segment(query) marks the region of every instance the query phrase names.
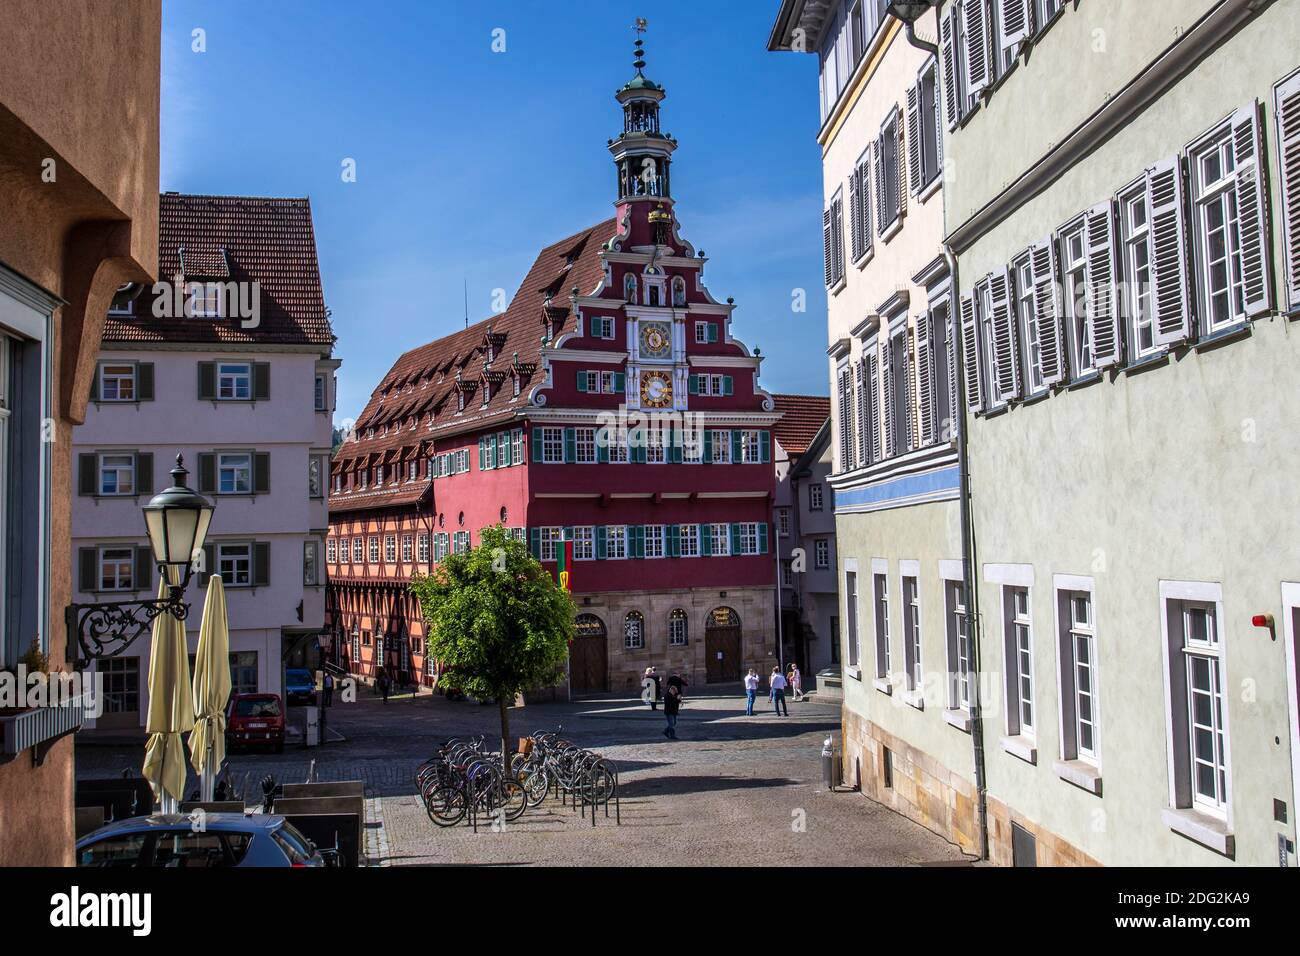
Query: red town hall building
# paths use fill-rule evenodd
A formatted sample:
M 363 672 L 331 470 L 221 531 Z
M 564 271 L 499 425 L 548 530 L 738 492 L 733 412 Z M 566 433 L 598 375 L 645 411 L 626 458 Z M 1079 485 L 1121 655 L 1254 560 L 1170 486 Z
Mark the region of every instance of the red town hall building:
M 770 668 L 775 663 L 774 560 L 770 521 L 774 488 L 771 427 L 780 415 L 758 383 L 760 358 L 731 336 L 732 303 L 715 301 L 703 284 L 705 257 L 679 235 L 670 184 L 674 140 L 661 132 L 659 113 L 665 90 L 644 76 L 638 41 L 637 75 L 616 94 L 624 114 L 624 132 L 609 144 L 618 174 L 615 216 L 543 248 L 505 312 L 403 354 L 383 379 L 333 461 L 327 560 L 335 652 L 353 672 L 373 676 L 378 669 L 428 685 L 436 669 L 424 654 L 424 624 L 406 583 L 451 553 L 476 546 L 483 527 L 501 523 L 524 540 L 552 572 L 561 541 L 573 540 L 572 589 L 578 612 L 569 666 L 573 693 L 635 688 L 646 666 L 678 670 L 695 683 L 739 680 L 748 667 Z

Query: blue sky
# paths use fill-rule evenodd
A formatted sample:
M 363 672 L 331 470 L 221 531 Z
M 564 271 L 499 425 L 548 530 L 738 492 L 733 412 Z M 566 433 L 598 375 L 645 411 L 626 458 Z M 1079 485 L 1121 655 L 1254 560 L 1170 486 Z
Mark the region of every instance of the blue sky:
M 471 322 L 490 315 L 494 288 L 512 296 L 538 249 L 612 214 L 614 174 L 605 141 L 619 132 L 621 115 L 612 93 L 632 75 L 633 18 L 649 18 L 647 75 L 668 88 L 663 127 L 680 141 L 672 181 L 683 234 L 711 258 L 705 277 L 715 298 L 736 297 L 735 335 L 766 354 L 762 382 L 769 390 L 826 394 L 825 296 L 821 278 L 821 194 L 815 58 L 765 52 L 777 0 L 482 0 L 471 4 L 440 0 L 166 0 L 163 10 L 162 189 L 199 193 L 310 196 L 326 295 L 342 360 L 337 420 L 356 415 L 399 353 L 463 326 L 465 282 Z M 792 291 L 806 289 L 807 311 L 792 311 Z M 342 182 L 342 162 L 356 161 L 356 182 Z M 206 53 L 192 51 L 194 29 L 205 30 Z M 505 53 L 493 52 L 493 30 L 504 30 Z

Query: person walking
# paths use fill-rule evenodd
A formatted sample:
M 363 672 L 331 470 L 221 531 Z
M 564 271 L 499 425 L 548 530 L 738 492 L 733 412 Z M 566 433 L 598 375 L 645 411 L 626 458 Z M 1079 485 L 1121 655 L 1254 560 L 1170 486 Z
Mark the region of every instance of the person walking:
M 746 695 L 746 712 L 747 716 L 753 716 L 756 695 L 760 680 L 755 669 L 750 668 L 744 680 Z
M 792 662 L 790 666 L 790 670 L 787 679 L 791 692 L 792 696 L 795 701 L 801 701 L 805 698 L 802 689 L 802 684 L 801 673 L 797 664 Z
M 377 681 L 384 702 L 386 705 L 389 695 L 390 683 L 388 675 L 386 671 L 381 671 Z
M 670 680 L 664 698 L 664 710 L 666 721 L 666 726 L 663 731 L 665 736 L 673 740 L 677 739 L 676 729 L 677 719 L 682 697 L 680 688 Z
M 642 683 L 643 693 L 652 711 L 657 710 L 657 702 L 660 698 L 660 678 L 657 673 L 656 669 L 653 665 L 646 668 L 644 674 Z M 652 687 L 646 686 L 646 681 L 652 682 Z
M 334 684 L 332 673 L 326 672 L 323 678 L 323 687 L 324 707 L 332 706 L 332 699 Z
M 789 715 L 784 692 L 787 685 L 786 679 L 781 675 L 779 666 L 773 668 L 769 679 L 770 697 L 774 706 L 774 711 L 777 715 L 781 715 L 784 708 L 784 717 Z

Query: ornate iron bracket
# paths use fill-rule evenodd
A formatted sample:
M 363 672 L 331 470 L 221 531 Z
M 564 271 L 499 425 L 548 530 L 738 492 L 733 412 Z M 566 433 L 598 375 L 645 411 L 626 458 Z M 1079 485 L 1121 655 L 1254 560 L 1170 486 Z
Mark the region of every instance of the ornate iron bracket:
M 119 656 L 144 634 L 148 633 L 155 619 L 163 613 L 170 613 L 179 620 L 186 620 L 190 606 L 182 601 L 183 589 L 171 587 L 168 598 L 142 601 L 67 605 L 65 612 L 69 648 L 75 635 L 79 655 L 73 663 L 74 670 L 82 670 L 93 660 L 104 660 Z

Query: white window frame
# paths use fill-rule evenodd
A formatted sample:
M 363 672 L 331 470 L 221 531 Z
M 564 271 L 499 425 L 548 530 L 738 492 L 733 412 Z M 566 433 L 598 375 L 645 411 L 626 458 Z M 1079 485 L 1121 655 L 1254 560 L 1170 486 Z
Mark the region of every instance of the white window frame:
M 96 551 L 96 580 L 97 590 L 101 592 L 130 592 L 139 590 L 135 579 L 135 548 L 129 545 L 101 546 Z M 112 580 L 111 584 L 106 583 L 106 579 L 111 575 Z
M 683 524 L 678 527 L 679 535 L 679 556 L 683 558 L 692 558 L 700 556 L 699 526 L 695 524 Z
M 644 558 L 649 559 L 657 559 L 666 557 L 667 552 L 666 543 L 666 525 L 644 525 Z
M 596 556 L 595 547 L 595 533 L 594 526 L 577 526 L 573 527 L 574 560 L 594 561 Z
M 892 693 L 890 677 L 892 663 L 891 650 L 891 631 L 889 615 L 890 600 L 889 593 L 889 572 L 887 559 L 872 558 L 872 614 L 874 641 L 874 680 L 876 689 L 886 693 Z
M 223 587 L 230 588 L 253 587 L 253 566 L 254 548 L 250 542 L 222 542 L 217 544 L 214 550 L 214 572 L 222 577 Z M 229 566 L 229 573 L 225 570 Z
M 1087 223 L 1085 217 L 1081 216 L 1061 227 L 1057 237 L 1057 252 L 1061 289 L 1062 327 L 1065 333 L 1070 379 L 1075 380 L 1090 377 L 1097 371 L 1091 351 L 1090 321 L 1087 290 Z M 1077 256 L 1074 248 L 1077 241 Z
M 138 493 L 135 482 L 136 458 L 135 452 L 106 452 L 97 454 L 96 494 L 100 497 L 135 497 Z M 107 490 L 105 478 L 113 474 L 115 487 L 111 490 Z M 123 475 L 127 486 L 123 489 Z
M 625 525 L 606 526 L 606 560 L 625 560 L 627 556 L 627 529 Z
M 711 430 L 711 451 L 713 464 L 730 464 L 732 460 L 731 455 L 731 430 Z M 723 440 L 718 440 L 721 435 Z
M 97 401 L 104 403 L 134 403 L 138 401 L 138 367 L 136 363 L 130 362 L 119 363 L 115 362 L 104 362 L 99 365 L 99 384 Z M 122 387 L 129 384 L 129 395 L 122 395 Z M 108 395 L 110 383 L 113 387 L 113 395 Z
M 1191 274 L 1200 334 L 1207 337 L 1239 326 L 1247 321 L 1241 257 L 1240 216 L 1238 208 L 1237 178 L 1232 119 L 1228 118 L 1187 149 L 1188 191 L 1188 240 L 1191 246 Z M 1213 322 L 1211 303 L 1215 296 L 1209 285 L 1209 235 L 1207 213 L 1216 204 L 1223 214 L 1224 246 L 1227 254 L 1224 262 L 1228 318 Z M 1217 156 L 1224 169 L 1230 160 L 1234 165 L 1230 172 L 1221 171 L 1218 178 L 1208 182 L 1204 176 L 1204 163 L 1211 154 Z
M 253 397 L 253 368 L 251 362 L 240 362 L 218 361 L 215 370 L 216 380 L 215 401 L 251 401 Z
M 1123 303 L 1127 357 L 1130 364 L 1162 354 L 1167 347 L 1155 343 L 1156 331 L 1151 283 L 1152 265 L 1150 258 L 1150 219 L 1144 178 L 1121 191 L 1118 197 L 1120 257 L 1123 279 Z M 1146 344 L 1141 343 L 1144 335 L 1150 340 Z
M 427 564 L 430 559 L 430 535 L 426 532 L 418 534 L 417 539 L 417 561 Z
M 723 556 L 730 556 L 730 532 L 729 525 L 724 523 L 714 523 L 709 526 L 710 532 L 711 554 L 716 557 Z
M 668 615 L 668 647 L 683 647 L 688 645 L 689 625 L 687 612 L 681 608 L 673 608 Z
M 748 429 L 740 431 L 741 463 L 761 463 L 761 439 L 762 431 Z
M 852 676 L 860 680 L 861 676 L 860 662 L 861 658 L 858 569 L 856 558 L 847 558 L 844 563 L 845 614 L 847 626 L 844 630 L 846 638 L 846 671 Z
M 626 613 L 624 617 L 624 648 L 630 650 L 639 650 L 645 648 L 645 627 L 644 616 L 641 612 L 633 610 Z M 636 625 L 635 634 L 630 626 L 634 621 Z
M 830 541 L 826 538 L 818 538 L 814 540 L 814 570 L 826 570 L 830 568 Z
M 364 559 L 364 540 L 361 536 L 352 538 L 351 556 L 351 562 L 355 564 L 363 563 Z
M 578 464 L 597 464 L 596 428 L 592 427 L 576 427 L 574 431 L 575 437 L 575 447 L 574 462 Z
M 776 509 L 776 518 L 777 532 L 780 537 L 788 537 L 790 533 L 790 509 L 787 507 L 781 507 Z
M 940 560 L 940 575 L 944 591 L 944 622 L 946 679 L 944 715 L 949 724 L 964 732 L 971 732 L 970 705 L 978 688 L 974 686 L 975 676 L 971 670 L 973 644 L 968 613 L 969 601 L 966 585 L 964 563 L 959 560 Z
M 821 482 L 813 483 L 808 486 L 809 498 L 809 511 L 824 511 L 824 487 Z
M 924 693 L 922 602 L 920 587 L 920 562 L 915 560 L 900 560 L 900 607 L 902 614 L 902 637 L 904 648 L 905 700 L 914 706 L 923 707 Z
M 1060 758 L 1054 767 L 1061 778 L 1097 795 L 1101 793 L 1102 754 L 1100 692 L 1097 651 L 1099 631 L 1095 584 L 1092 577 L 1058 574 L 1053 576 L 1053 607 L 1057 660 L 1058 738 L 1060 742 Z M 1091 707 L 1089 725 L 1092 731 L 1092 748 L 1080 747 L 1077 675 L 1079 668 L 1076 645 L 1083 635 L 1089 638 L 1089 702 Z M 1086 596 L 1090 607 L 1090 627 L 1078 628 L 1073 624 L 1074 601 Z
M 336 538 L 330 537 L 326 543 L 326 558 L 327 564 L 334 564 L 338 563 L 337 559 L 338 555 L 338 542 Z
M 1166 748 L 1169 807 L 1163 813 L 1165 822 L 1180 833 L 1206 844 L 1221 853 L 1232 855 L 1232 781 L 1228 699 L 1224 692 L 1227 669 L 1222 587 L 1220 583 L 1160 580 L 1159 585 L 1164 673 Z M 1212 687 L 1217 689 L 1217 708 L 1212 708 L 1210 730 L 1214 747 L 1213 762 L 1216 794 L 1208 801 L 1196 783 L 1196 766 L 1200 759 L 1194 748 L 1196 718 L 1192 708 L 1189 667 L 1194 659 L 1212 663 L 1209 675 Z M 1190 619 L 1194 612 L 1203 612 L 1213 639 L 1207 642 L 1191 638 Z
M 1033 269 L 1031 253 L 1027 249 L 1012 261 L 1010 269 L 1012 284 L 1013 307 L 1021 345 L 1019 357 L 1022 361 L 1025 397 L 1031 397 L 1043 394 L 1047 391 L 1043 376 L 1038 324 L 1035 319 Z
M 540 561 L 556 561 L 556 545 L 563 541 L 563 528 L 558 526 L 544 526 L 540 528 L 539 541 Z
M 563 427 L 546 426 L 542 427 L 542 462 L 551 464 L 564 463 L 564 431 Z
M 245 495 L 253 493 L 254 486 L 253 479 L 254 457 L 251 452 L 217 452 L 216 460 L 217 495 Z M 228 470 L 231 478 L 231 487 L 227 489 L 225 479 Z M 243 459 L 244 465 L 239 464 L 238 459 Z M 245 481 L 240 481 L 241 473 Z
M 396 535 L 389 534 L 384 536 L 384 561 L 388 563 L 396 563 L 397 545 Z
M 738 539 L 740 548 L 739 554 L 743 556 L 750 556 L 759 554 L 759 542 L 758 523 L 752 522 L 743 522 L 738 524 Z

